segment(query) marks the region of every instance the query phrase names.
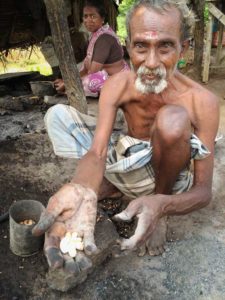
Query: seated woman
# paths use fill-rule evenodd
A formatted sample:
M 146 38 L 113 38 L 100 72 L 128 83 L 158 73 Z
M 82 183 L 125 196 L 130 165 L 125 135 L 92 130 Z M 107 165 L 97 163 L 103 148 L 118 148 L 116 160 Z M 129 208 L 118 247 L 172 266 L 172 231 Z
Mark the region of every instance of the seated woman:
M 118 72 L 129 69 L 128 65 L 123 58 L 123 49 L 117 36 L 107 23 L 105 25 L 105 19 L 106 15 L 104 6 L 96 0 L 89 0 L 85 2 L 83 10 L 83 23 L 87 30 L 91 33 L 87 50 L 87 54 L 80 69 L 80 74 L 86 96 L 97 97 L 105 81 L 110 76 Z M 65 86 L 62 79 L 57 79 L 55 82 L 55 88 L 59 93 L 63 93 L 65 90 Z

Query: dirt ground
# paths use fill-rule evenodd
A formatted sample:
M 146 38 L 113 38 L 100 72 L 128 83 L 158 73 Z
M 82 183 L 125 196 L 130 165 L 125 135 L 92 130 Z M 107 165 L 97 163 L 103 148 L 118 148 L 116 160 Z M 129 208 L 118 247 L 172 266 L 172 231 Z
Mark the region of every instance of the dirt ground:
M 55 291 L 49 288 L 46 281 L 47 263 L 41 250 L 37 255 L 26 258 L 22 258 L 12 254 L 9 248 L 9 225 L 8 221 L 0 223 L 0 299 L 22 300 L 33 299 L 31 300 L 80 299 L 88 300 L 95 299 L 103 300 L 108 299 L 152 299 L 157 300 L 192 299 L 225 299 L 225 200 L 224 180 L 225 176 L 225 138 L 218 142 L 216 146 L 214 179 L 213 188 L 213 200 L 209 206 L 201 210 L 182 217 L 170 217 L 169 224 L 168 241 L 166 247 L 166 251 L 162 256 L 151 258 L 147 256 L 139 258 L 134 253 L 124 257 L 116 258 L 109 257 L 105 262 L 92 273 L 84 283 L 66 293 Z M 18 113 L 12 116 L 6 115 L 0 117 L 1 136 L 0 143 L 0 214 L 5 213 L 14 201 L 25 199 L 39 200 L 46 205 L 48 198 L 54 191 L 71 177 L 76 163 L 72 160 L 66 160 L 58 158 L 54 155 L 43 126 L 42 118 L 45 112 L 39 109 Z M 225 134 L 225 76 L 212 76 L 206 87 L 216 93 L 220 98 L 221 116 L 219 133 Z M 88 104 L 91 111 L 96 111 L 96 102 Z

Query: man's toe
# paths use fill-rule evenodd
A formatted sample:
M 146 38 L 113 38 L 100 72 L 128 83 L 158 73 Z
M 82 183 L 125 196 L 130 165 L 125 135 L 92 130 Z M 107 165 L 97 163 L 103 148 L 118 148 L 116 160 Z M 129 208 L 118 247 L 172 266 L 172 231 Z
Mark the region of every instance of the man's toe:
M 163 246 L 159 246 L 161 247 L 156 247 L 153 249 L 154 248 L 149 248 L 148 251 L 149 255 L 152 256 L 156 256 L 160 255 L 165 251 Z
M 141 246 L 140 246 L 137 251 L 137 254 L 139 257 L 143 257 L 146 253 L 146 245 L 145 244 Z

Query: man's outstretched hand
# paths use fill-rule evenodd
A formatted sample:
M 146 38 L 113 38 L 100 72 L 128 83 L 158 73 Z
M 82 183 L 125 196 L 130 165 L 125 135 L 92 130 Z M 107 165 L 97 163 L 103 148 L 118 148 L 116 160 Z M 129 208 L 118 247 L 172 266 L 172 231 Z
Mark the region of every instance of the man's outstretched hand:
M 97 195 L 92 189 L 84 187 L 81 185 L 72 183 L 68 183 L 63 186 L 55 195 L 51 197 L 47 206 L 38 223 L 33 229 L 32 234 L 38 236 L 45 233 L 45 239 L 44 250 L 48 263 L 51 268 L 59 268 L 63 267 L 69 271 L 75 273 L 83 269 L 88 269 L 91 265 L 91 260 L 87 257 L 98 252 L 94 239 L 94 231 L 96 222 L 97 206 Z M 67 254 L 63 254 L 60 249 L 60 242 L 68 232 L 72 234 L 75 232 L 79 237 L 83 239 L 84 251 L 78 251 L 75 260 Z

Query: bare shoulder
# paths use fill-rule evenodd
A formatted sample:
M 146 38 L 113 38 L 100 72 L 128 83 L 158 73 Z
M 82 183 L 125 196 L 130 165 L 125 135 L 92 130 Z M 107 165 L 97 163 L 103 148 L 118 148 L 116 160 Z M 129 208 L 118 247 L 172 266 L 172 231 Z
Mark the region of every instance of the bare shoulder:
M 192 105 L 190 105 L 193 124 L 195 129 L 195 133 L 208 148 L 213 151 L 215 137 L 217 133 L 219 121 L 219 100 L 218 96 L 200 84 L 188 78 L 184 80 L 186 80 L 187 86 L 190 91 L 191 95 L 191 99 Z
M 201 84 L 189 78 L 190 82 L 192 82 L 193 86 L 193 94 L 197 101 L 198 98 L 198 101 L 204 101 L 213 103 L 218 102 L 218 97 L 212 92 Z
M 216 95 L 208 89 L 201 84 L 195 81 L 184 75 L 180 75 L 182 76 L 180 78 L 182 82 L 186 87 L 186 89 L 191 97 L 192 101 L 192 106 L 197 114 L 200 113 L 202 114 L 207 113 L 214 111 L 218 111 L 219 105 L 219 99 L 217 95 Z
M 103 99 L 106 99 L 112 103 L 117 104 L 118 106 L 125 102 L 132 97 L 132 93 L 134 92 L 134 83 L 136 76 L 134 72 L 130 70 L 120 72 L 113 75 L 108 79 L 106 81 L 102 89 L 100 99 L 102 101 L 106 101 Z
M 193 94 L 194 98 L 199 104 L 200 105 L 204 104 L 205 105 L 214 106 L 218 106 L 219 102 L 219 98 L 212 92 L 199 84 L 196 84 L 196 86 L 193 90 Z

